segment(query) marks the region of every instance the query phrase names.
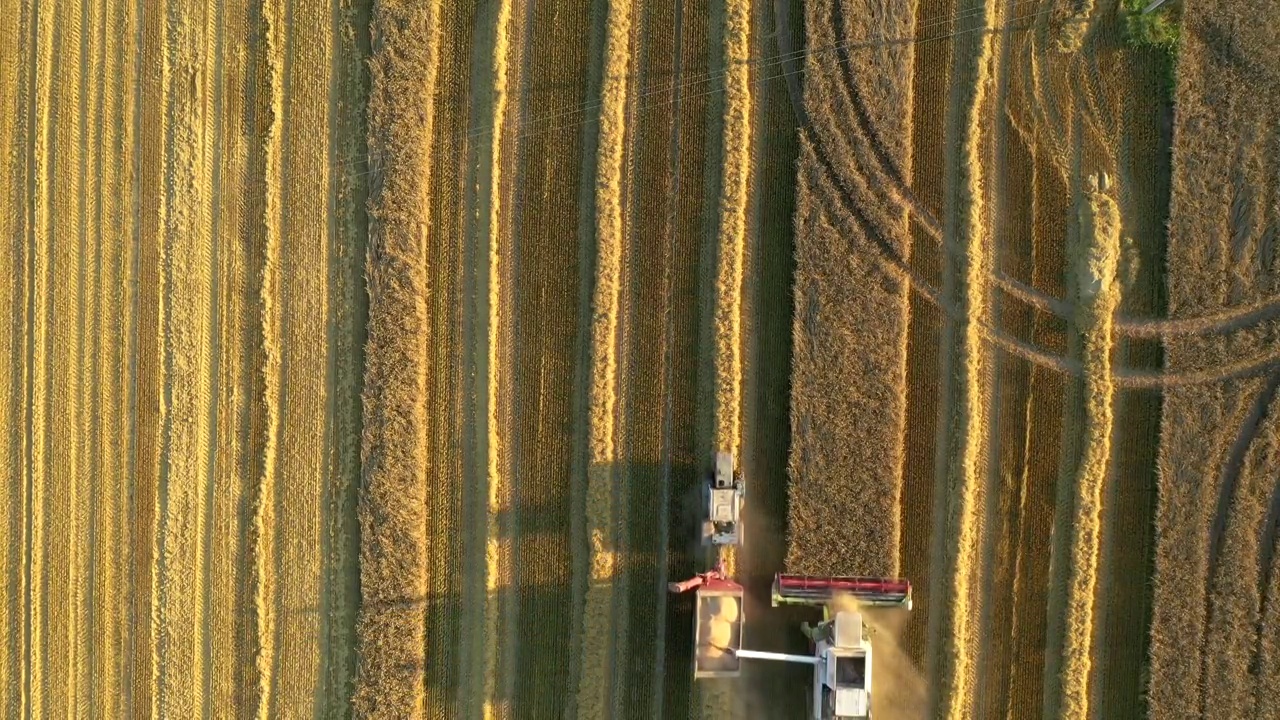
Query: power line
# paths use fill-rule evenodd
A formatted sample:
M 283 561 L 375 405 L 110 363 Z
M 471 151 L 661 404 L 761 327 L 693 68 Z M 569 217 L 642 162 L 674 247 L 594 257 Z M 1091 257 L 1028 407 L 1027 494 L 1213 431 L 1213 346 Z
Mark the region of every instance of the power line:
M 765 68 L 782 65 L 794 60 L 813 58 L 839 50 L 876 48 L 897 44 L 919 45 L 948 39 L 976 32 L 994 32 L 1007 29 L 1018 31 L 1030 29 L 1030 25 L 1021 28 L 1016 24 L 1050 13 L 1049 8 L 1010 21 L 998 26 L 982 26 L 930 37 L 915 36 L 869 40 L 849 41 L 811 50 L 804 50 L 747 62 L 750 67 Z M 727 72 L 720 72 L 711 77 L 675 84 L 631 96 L 637 104 L 635 111 L 639 113 L 712 95 L 725 89 L 723 85 L 689 95 L 675 94 L 675 90 L 727 78 Z M 527 121 L 515 123 L 513 130 L 519 132 L 512 139 L 519 141 L 545 133 L 576 129 L 599 120 L 594 115 L 574 122 L 520 132 L 521 128 L 559 118 L 575 116 L 603 106 L 599 101 L 585 104 L 571 111 L 552 114 Z M 467 140 L 492 132 L 492 126 L 479 126 L 445 137 L 456 142 Z M 801 74 L 802 70 L 789 71 L 784 68 L 781 73 L 758 76 L 748 82 L 753 86 L 792 75 Z M 329 166 L 333 170 L 367 159 L 369 155 L 365 153 Z M 663 100 L 645 104 L 641 102 L 645 97 L 673 94 Z M 956 15 L 955 21 L 980 15 L 982 10 Z M 374 170 L 366 170 L 359 173 L 343 175 L 348 178 L 359 178 L 371 174 Z M 1013 0 L 1012 6 L 1037 2 L 1039 0 Z M 939 22 L 930 23 L 925 27 L 936 27 L 954 19 L 949 18 Z M 830 57 L 819 62 L 831 62 Z

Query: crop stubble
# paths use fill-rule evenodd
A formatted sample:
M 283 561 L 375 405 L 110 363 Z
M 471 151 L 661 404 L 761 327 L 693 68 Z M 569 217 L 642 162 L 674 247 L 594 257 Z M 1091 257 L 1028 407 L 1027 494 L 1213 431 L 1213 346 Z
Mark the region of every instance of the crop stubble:
M 663 495 L 670 480 L 669 431 L 665 408 L 672 386 L 673 364 L 686 361 L 676 356 L 668 325 L 668 313 L 677 312 L 669 279 L 677 271 L 671 212 L 673 173 L 672 141 L 677 119 L 667 97 L 640 97 L 679 81 L 674 75 L 679 38 L 675 35 L 676 2 L 640 5 L 632 24 L 635 86 L 628 105 L 627 172 L 622 315 L 620 319 L 618 481 L 614 518 L 619 552 L 628 558 L 615 585 L 615 628 L 609 710 L 613 717 L 654 715 L 660 710 L 666 627 L 656 619 L 666 610 L 667 594 L 662 571 L 667 559 L 662 536 L 669 519 Z
M 666 286 L 669 296 L 665 331 L 670 339 L 670 388 L 664 416 L 667 449 L 664 463 L 670 485 L 666 521 L 670 579 L 684 578 L 703 568 L 683 520 L 687 516 L 690 493 L 702 480 L 707 461 L 702 419 L 707 405 L 702 389 L 706 373 L 704 348 L 709 339 L 702 302 L 707 296 L 705 244 L 715 217 L 705 211 L 711 186 L 709 157 L 714 147 L 715 104 L 696 82 L 712 69 L 707 45 L 711 10 L 708 0 L 672 0 L 676 66 L 669 84 L 658 79 L 647 86 L 663 90 L 655 99 L 670 105 L 670 191 L 665 193 L 665 242 L 671 253 L 671 274 Z M 693 711 L 694 690 L 689 672 L 692 656 L 692 604 L 666 598 L 662 598 L 664 637 L 656 658 L 660 681 L 655 684 L 656 704 L 664 717 L 688 717 Z
M 1026 609 L 1018 606 L 1019 596 L 1013 591 L 1025 573 L 1026 558 L 1021 543 L 1025 526 L 1036 519 L 1028 513 L 1036 490 L 1027 483 L 1035 468 L 1029 456 L 1034 428 L 1031 424 L 1033 368 L 1016 356 L 1002 352 L 993 359 L 990 457 L 988 469 L 983 561 L 987 577 L 981 603 L 981 632 L 991 640 L 978 649 L 977 685 L 991 688 L 974 706 L 974 716 L 999 718 L 1012 712 L 1011 677 L 1022 658 L 1014 654 L 1016 632 L 1025 624 Z M 993 243 L 993 267 L 998 273 L 1028 278 L 1034 274 L 1035 250 L 1032 242 L 1034 203 L 1033 185 L 1034 163 L 1026 140 L 1019 131 L 1008 108 L 1014 56 L 1016 8 L 1012 8 L 995 38 L 995 91 L 988 118 L 991 125 L 991 181 L 987 188 Z M 1005 303 L 997 293 L 992 299 L 992 315 L 1009 334 L 1018 338 L 1032 335 L 1035 308 L 1018 303 Z M 1031 605 L 1030 613 L 1043 615 L 1043 609 Z
M 786 471 L 790 441 L 791 324 L 793 307 L 791 288 L 794 271 L 795 175 L 799 149 L 799 116 L 789 94 L 789 82 L 799 91 L 804 59 L 791 53 L 803 46 L 802 29 L 790 20 L 803 18 L 801 2 L 753 3 L 752 58 L 769 58 L 769 67 L 752 66 L 752 178 L 749 184 L 747 236 L 744 255 L 742 308 L 741 465 L 749 486 L 749 504 L 744 521 L 748 537 L 738 564 L 748 600 L 745 608 L 752 618 L 748 639 L 751 646 L 804 653 L 804 637 L 795 631 L 796 613 L 769 607 L 773 574 L 784 569 L 788 481 Z M 744 666 L 744 712 L 747 717 L 766 717 L 802 705 L 809 674 L 806 667 L 754 664 Z
M 255 146 L 252 58 L 260 56 L 248 30 L 264 10 L 258 5 L 173 2 L 141 14 L 134 4 L 66 2 L 28 7 L 13 15 L 22 55 L 7 59 L 0 101 L 15 104 L 4 186 L 22 212 L 7 237 L 13 274 L 4 292 L 25 306 L 17 312 L 9 390 L 32 412 L 7 424 L 15 468 L 26 467 L 9 506 L 14 548 L 26 558 L 3 601 L 23 660 L 0 667 L 15 695 L 1 699 L 17 714 L 203 714 L 216 708 L 248 714 L 262 698 L 262 689 L 243 669 L 253 665 L 252 624 L 242 491 L 260 476 L 248 459 L 262 460 L 250 428 L 248 407 L 262 396 L 249 386 L 258 338 L 249 334 L 256 277 L 246 210 L 265 189 L 246 184 L 248 149 Z M 304 661 L 324 662 L 326 648 L 278 661 L 303 676 L 280 691 L 281 711 L 346 704 L 343 689 L 317 699 L 322 683 Z M 321 382 L 315 416 L 296 420 L 322 426 L 333 419 L 325 403 L 328 316 L 319 316 L 299 346 L 318 350 L 321 366 L 307 371 Z M 319 475 L 313 487 L 294 487 L 293 504 L 305 513 L 309 494 L 352 483 L 352 474 L 331 473 L 319 459 L 302 460 Z M 329 623 L 329 616 L 306 608 L 320 604 L 320 591 L 299 571 L 293 613 L 303 624 Z M 305 192 L 289 209 L 293 215 L 326 217 L 328 198 Z M 327 11 L 312 17 L 310 46 L 323 52 L 334 21 Z M 326 127 L 329 88 L 323 81 L 311 89 L 318 114 L 296 120 Z M 306 154 L 319 160 L 305 173 L 327 178 L 330 160 L 314 136 Z M 349 244 L 353 233 L 334 236 L 322 227 L 307 236 L 322 247 Z M 323 257 L 313 269 L 320 281 L 306 289 L 323 298 L 330 268 Z M 294 533 L 308 554 L 322 545 L 317 524 L 310 538 Z M 318 568 L 319 562 L 300 557 L 293 568 Z M 315 310 L 303 304 L 294 311 L 300 317 Z M 327 72 L 327 61 L 305 64 Z
M 514 280 L 512 398 L 513 427 L 511 441 L 513 465 L 521 474 L 512 489 L 513 579 L 517 588 L 516 637 L 508 646 L 516 661 L 507 670 L 514 684 L 512 707 L 517 714 L 560 717 L 565 711 L 570 679 L 564 651 L 569 643 L 570 537 L 562 529 L 570 524 L 571 511 L 567 481 L 571 471 L 573 378 L 579 347 L 577 290 L 582 280 L 578 243 L 566 240 L 565 228 L 577 228 L 579 209 L 576 203 L 581 183 L 581 129 L 562 119 L 545 119 L 584 101 L 587 49 L 579 40 L 589 32 L 590 7 L 578 6 L 566 14 L 558 12 L 550 3 L 534 2 L 525 7 L 528 39 L 523 48 L 526 77 L 519 110 L 521 139 L 516 168 L 512 257 Z M 519 671 L 533 666 L 542 668 L 537 674 Z

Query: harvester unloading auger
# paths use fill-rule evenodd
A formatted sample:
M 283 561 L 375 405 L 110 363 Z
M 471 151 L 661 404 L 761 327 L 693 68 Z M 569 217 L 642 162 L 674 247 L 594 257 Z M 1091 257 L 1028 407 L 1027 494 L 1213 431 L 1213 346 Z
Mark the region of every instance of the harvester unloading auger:
M 822 608 L 822 621 L 812 628 L 806 623 L 800 628 L 810 640 L 812 655 L 800 655 L 744 649 L 745 621 L 742 586 L 727 575 L 722 550 L 727 545 L 741 545 L 740 508 L 746 490 L 729 453 L 717 453 L 715 470 L 704 488 L 703 542 L 712 546 L 714 557 L 711 568 L 685 581 L 668 584 L 672 594 L 696 590 L 694 679 L 739 677 L 743 660 L 767 660 L 805 664 L 813 666 L 812 695 L 808 702 L 811 720 L 869 719 L 871 715 L 872 670 L 872 645 L 860 611 L 832 608 L 840 597 L 852 598 L 863 606 L 912 608 L 911 587 L 907 580 L 863 577 L 815 577 L 779 573 L 773 579 L 771 605 L 804 605 Z

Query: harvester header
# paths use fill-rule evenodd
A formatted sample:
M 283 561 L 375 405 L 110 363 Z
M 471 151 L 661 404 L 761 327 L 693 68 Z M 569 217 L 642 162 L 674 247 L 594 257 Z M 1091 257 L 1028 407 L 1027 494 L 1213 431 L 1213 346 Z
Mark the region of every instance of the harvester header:
M 910 582 L 904 579 L 892 579 L 865 577 L 818 577 L 780 573 L 775 576 L 772 591 L 772 604 L 776 606 L 787 604 L 822 605 L 830 602 L 842 595 L 850 596 L 867 605 L 876 606 L 901 607 L 910 610 L 912 606 L 912 598 Z

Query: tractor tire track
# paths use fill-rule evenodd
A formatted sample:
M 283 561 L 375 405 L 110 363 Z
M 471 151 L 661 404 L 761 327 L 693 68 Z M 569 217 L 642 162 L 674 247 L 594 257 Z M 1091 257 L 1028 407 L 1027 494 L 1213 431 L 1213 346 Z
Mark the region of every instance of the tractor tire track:
M 839 207 L 842 212 L 840 220 L 852 219 L 873 245 L 873 249 L 882 259 L 888 271 L 899 273 L 908 279 L 910 289 L 941 310 L 945 317 L 955 319 L 960 317 L 959 312 L 942 300 L 940 292 L 925 281 L 920 272 L 914 270 L 865 215 L 846 188 L 831 179 L 838 176 L 830 161 L 813 148 L 812 129 L 806 129 L 803 133 L 808 150 L 816 159 L 813 181 L 816 187 L 829 198 L 829 206 Z M 1079 376 L 1081 372 L 1079 363 L 1049 354 L 1024 341 L 1008 336 L 988 323 L 976 322 L 976 326 L 1003 351 L 1025 358 L 1040 366 L 1061 374 Z M 1148 383 L 1154 387 L 1163 385 L 1163 378 L 1159 374 L 1135 373 L 1131 377 L 1121 378 L 1118 382 L 1137 385 Z M 1175 377 L 1169 381 L 1176 384 L 1181 378 Z M 1208 381 L 1197 376 L 1197 381 Z M 1250 372 L 1248 367 L 1241 372 Z
M 973 556 L 984 526 L 976 511 L 983 506 L 986 490 L 982 482 L 988 437 L 989 400 L 984 393 L 981 379 L 990 371 L 980 325 L 989 317 L 989 241 L 983 225 L 983 161 L 979 128 L 986 100 L 992 42 L 985 32 L 953 43 L 953 70 L 948 114 L 945 193 L 945 236 L 964 251 L 959 265 L 943 264 L 943 291 L 952 297 L 961 316 L 944 325 L 941 346 L 945 348 L 940 373 L 945 382 L 941 402 L 943 413 L 938 437 L 935 497 L 950 499 L 935 510 L 934 543 L 935 569 L 940 569 L 942 578 L 934 580 L 931 595 L 951 597 L 951 603 L 930 610 L 930 655 L 938 657 L 929 705 L 935 713 L 953 720 L 971 716 L 970 693 L 974 671 L 968 650 L 979 645 L 979 629 L 968 615 L 975 599 L 974 576 L 978 559 Z M 988 0 L 983 1 L 975 26 L 987 26 L 997 11 Z
M 862 228 L 889 271 L 901 273 L 907 278 L 911 289 L 937 307 L 948 317 L 958 317 L 957 312 L 942 301 L 939 291 L 933 287 L 891 246 L 882 233 L 874 228 L 870 219 L 860 210 L 847 189 L 832 179 L 840 177 L 831 162 L 814 150 L 818 163 L 817 171 L 820 179 L 815 179 L 816 185 L 834 197 L 833 202 Z M 1118 388 L 1148 390 L 1223 382 L 1262 374 L 1280 364 L 1280 349 L 1259 353 L 1242 361 L 1200 370 L 1173 370 L 1161 372 L 1118 367 L 1113 371 Z M 988 324 L 978 323 L 983 332 L 1004 351 L 1017 355 L 1054 372 L 1078 377 L 1081 373 L 1079 363 L 1044 351 L 1032 344 L 1009 336 Z M 802 131 L 809 145 L 815 147 L 822 143 L 814 143 L 815 130 L 811 127 Z
M 835 135 L 822 144 L 856 152 L 862 167 L 883 177 L 892 187 L 887 191 L 895 202 L 905 207 L 934 241 L 941 246 L 942 229 L 933 214 L 902 179 L 901 171 L 895 166 L 865 109 L 848 65 L 847 50 L 840 53 L 840 64 L 846 80 L 840 85 L 842 95 L 853 111 L 859 134 L 866 139 L 878 163 L 868 163 L 852 144 Z M 1272 296 L 1262 300 L 1244 305 L 1229 306 L 1204 315 L 1184 318 L 1146 318 L 1118 315 L 1115 327 L 1125 337 L 1152 338 L 1186 335 L 1225 334 L 1247 328 L 1280 316 L 1280 296 Z M 1018 301 L 1061 318 L 1068 318 L 1073 311 L 1069 302 L 1034 288 L 998 270 L 993 276 L 995 286 Z M 838 13 L 832 22 L 840 22 L 844 16 Z
M 1272 490 L 1259 540 L 1259 576 L 1258 580 L 1259 612 L 1254 629 L 1254 639 L 1249 667 L 1251 673 L 1259 678 L 1254 690 L 1254 717 L 1261 720 L 1276 710 L 1276 692 L 1280 690 L 1280 651 L 1271 628 L 1275 627 L 1280 608 L 1277 604 L 1280 594 L 1277 582 L 1280 574 L 1277 570 L 1277 545 L 1280 541 L 1280 482 Z
M 837 83 L 842 104 L 851 108 L 858 132 L 870 148 L 877 162 L 868 169 L 881 175 L 888 183 L 893 200 L 917 217 L 926 228 L 940 229 L 938 220 L 910 189 L 905 174 L 875 126 L 859 88 L 852 66 L 848 47 L 841 45 L 837 54 L 843 82 Z M 844 0 L 834 0 L 831 4 L 831 26 L 835 28 L 843 42 L 854 36 L 853 29 L 844 15 Z
M 1258 609 L 1264 607 L 1265 585 L 1259 582 L 1250 601 L 1249 590 L 1243 588 L 1241 551 L 1248 553 L 1249 543 L 1230 542 L 1238 536 L 1244 539 L 1247 527 L 1262 527 L 1265 534 L 1266 510 L 1254 497 L 1259 490 L 1246 474 L 1254 474 L 1246 466 L 1248 457 L 1271 420 L 1269 416 L 1280 390 L 1280 373 L 1273 373 L 1256 395 L 1222 464 L 1216 502 L 1208 537 L 1203 609 L 1202 646 L 1208 649 L 1218 647 L 1220 652 L 1203 654 L 1199 670 L 1203 691 L 1199 698 L 1199 716 L 1208 717 L 1222 709 L 1232 716 L 1243 716 L 1249 681 L 1248 656 L 1230 651 L 1242 638 L 1235 638 L 1245 627 L 1254 628 L 1258 620 Z M 1267 570 L 1265 543 L 1256 546 L 1257 578 L 1266 578 Z M 1251 622 L 1239 622 L 1241 613 L 1250 617 Z M 1223 563 L 1224 552 L 1236 562 Z M 1212 655 L 1219 659 L 1211 666 L 1209 659 Z
M 1032 367 L 1007 356 L 992 362 L 991 383 L 992 410 L 990 456 L 986 481 L 990 489 L 987 498 L 983 566 L 988 577 L 981 595 L 981 634 L 990 640 L 981 647 L 976 684 L 994 690 L 974 704 L 975 717 L 997 718 L 1007 714 L 1014 666 L 1011 661 L 1015 646 L 1019 598 L 1005 593 L 1019 584 L 1024 548 L 1020 543 L 1023 525 L 1035 522 L 1035 517 L 1026 515 L 1028 488 L 1027 446 L 1032 404 Z M 1015 2 L 1002 3 L 999 35 L 993 35 L 995 64 L 995 93 L 988 117 L 993 129 L 990 169 L 992 184 L 988 197 L 992 219 L 993 270 L 999 275 L 1008 264 L 1025 274 L 1034 274 L 1035 253 L 1031 244 L 1033 192 L 1028 176 L 1034 172 L 1030 153 L 1023 147 L 1007 115 L 1012 70 L 1011 62 L 1017 7 Z M 992 316 L 997 324 L 1023 337 L 1034 333 L 1034 314 L 1027 308 L 1006 305 L 998 293 L 992 296 Z
M 904 436 L 903 497 L 912 499 L 901 506 L 901 573 L 913 582 L 918 611 L 904 629 L 903 646 L 915 667 L 927 668 L 930 661 L 926 651 L 928 609 L 930 605 L 931 549 L 935 542 L 932 519 L 935 505 L 945 500 L 934 496 L 934 460 L 936 456 L 938 405 L 936 378 L 938 363 L 936 351 L 947 309 L 931 305 L 922 293 L 914 292 L 908 302 L 906 425 Z M 913 52 L 911 74 L 910 132 L 913 189 L 925 203 L 942 208 L 943 189 L 941 173 L 915 170 L 940 167 L 943 163 L 944 145 L 939 142 L 945 121 L 944 88 L 949 87 L 952 57 L 950 42 L 942 39 L 954 32 L 955 1 L 951 0 L 923 0 L 915 4 L 913 36 L 926 27 L 934 28 L 940 41 L 921 43 Z M 911 267 L 931 281 L 940 277 L 941 253 L 925 253 L 930 237 L 938 247 L 937 228 L 926 227 L 919 216 L 910 217 Z

